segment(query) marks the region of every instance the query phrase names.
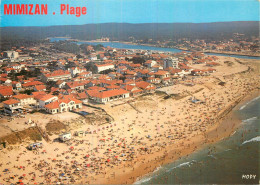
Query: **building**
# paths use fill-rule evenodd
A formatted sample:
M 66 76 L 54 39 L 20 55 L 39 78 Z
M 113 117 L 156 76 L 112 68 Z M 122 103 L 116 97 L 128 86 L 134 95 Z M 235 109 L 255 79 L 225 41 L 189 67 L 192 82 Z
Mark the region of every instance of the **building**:
M 4 112 L 10 114 L 18 113 L 22 108 L 20 101 L 14 99 L 11 99 L 7 100 L 3 102 L 4 104 Z
M 144 81 L 139 81 L 141 82 L 137 82 L 136 85 L 137 87 L 141 89 L 145 92 L 150 92 L 156 89 L 156 87 L 154 85 Z
M 128 98 L 130 95 L 129 91 L 127 91 L 123 89 L 113 89 L 115 90 L 110 90 L 106 91 L 98 92 L 92 94 L 88 94 L 94 99 L 95 102 L 101 103 L 105 103 L 110 101 L 114 101 L 120 99 Z
M 42 79 L 45 83 L 50 81 L 54 81 L 63 80 L 71 79 L 71 73 L 69 71 L 59 70 L 55 70 L 57 71 L 53 71 L 52 73 L 43 73 L 42 75 Z
M 10 97 L 14 94 L 13 91 L 12 86 L 0 86 L 0 98 L 6 98 Z
M 21 94 L 13 96 L 14 99 L 19 101 L 20 102 L 22 106 L 27 105 L 34 105 L 36 104 L 36 100 L 31 96 L 26 94 Z
M 172 57 L 168 58 L 167 57 L 164 61 L 164 65 L 163 68 L 166 69 L 170 67 L 177 68 L 178 68 L 178 64 L 179 62 L 178 58 Z
M 53 114 L 58 113 L 66 112 L 67 111 L 71 111 L 77 109 L 82 108 L 82 101 L 79 100 L 69 95 L 68 95 L 61 98 L 46 105 L 45 106 L 46 112 Z
M 3 55 L 5 58 L 15 59 L 19 57 L 19 53 L 15 51 L 5 51 Z
M 114 69 L 114 65 L 112 64 L 99 64 L 101 65 L 96 64 L 95 67 L 95 69 L 98 73 L 103 71 L 111 69 L 112 71 Z
M 35 98 L 38 102 L 38 107 L 40 108 L 44 108 L 45 106 L 46 105 L 59 99 L 57 98 L 59 97 L 54 96 L 50 94 L 41 94 L 37 96 L 35 96 Z

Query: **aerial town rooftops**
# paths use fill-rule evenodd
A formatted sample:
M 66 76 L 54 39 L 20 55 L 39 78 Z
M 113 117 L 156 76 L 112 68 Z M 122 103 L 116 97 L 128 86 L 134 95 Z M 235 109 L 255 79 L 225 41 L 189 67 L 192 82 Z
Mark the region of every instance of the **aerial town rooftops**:
M 25 94 L 21 94 L 13 96 L 15 99 L 21 99 L 19 100 L 24 99 L 32 98 L 32 96 Z
M 110 97 L 117 96 L 125 94 L 128 94 L 129 92 L 123 89 L 115 89 L 113 90 L 103 91 L 92 95 L 95 97 L 100 98 L 106 98 Z
M 14 99 L 10 99 L 3 102 L 3 103 L 7 105 L 10 105 L 20 103 L 20 101 Z

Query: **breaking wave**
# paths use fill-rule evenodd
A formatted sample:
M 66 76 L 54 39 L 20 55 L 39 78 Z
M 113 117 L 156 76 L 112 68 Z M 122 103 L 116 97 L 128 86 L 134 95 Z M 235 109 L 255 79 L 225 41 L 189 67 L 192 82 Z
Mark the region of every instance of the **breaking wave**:
M 260 136 L 258 136 L 256 137 L 251 139 L 243 142 L 242 145 L 247 144 L 245 143 L 255 142 L 259 142 L 260 140 Z

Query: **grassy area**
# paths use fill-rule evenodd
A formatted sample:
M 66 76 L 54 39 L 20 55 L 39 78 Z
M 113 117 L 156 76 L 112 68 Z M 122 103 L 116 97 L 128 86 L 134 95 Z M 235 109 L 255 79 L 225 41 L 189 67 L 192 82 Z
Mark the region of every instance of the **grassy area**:
M 37 129 L 38 128 L 32 127 L 18 132 L 14 132 L 6 136 L 0 138 L 0 143 L 7 142 L 9 144 L 15 144 L 20 143 L 25 140 L 31 140 L 35 142 L 36 141 L 41 141 L 42 139 L 41 135 Z
M 62 131 L 62 130 L 66 130 L 66 128 L 67 128 L 65 124 L 60 121 L 54 120 L 52 121 L 51 121 L 47 124 L 45 128 L 47 129 L 45 130 L 49 133 L 47 134 L 58 133 Z

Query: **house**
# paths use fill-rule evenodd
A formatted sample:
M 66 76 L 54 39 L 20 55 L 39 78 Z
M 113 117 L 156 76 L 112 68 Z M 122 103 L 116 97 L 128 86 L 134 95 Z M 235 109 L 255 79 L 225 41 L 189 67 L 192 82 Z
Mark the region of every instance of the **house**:
M 137 82 L 136 85 L 136 86 L 146 92 L 149 92 L 154 90 L 157 88 L 155 86 L 149 83 L 144 81 L 139 81 L 141 82 Z
M 20 102 L 22 106 L 27 105 L 34 105 L 36 104 L 36 100 L 33 98 L 34 97 L 26 94 L 20 94 L 18 95 L 13 96 L 14 99 L 19 101 Z
M 4 112 L 10 114 L 18 113 L 22 108 L 20 101 L 14 99 L 11 99 L 7 100 L 3 102 L 4 106 Z
M 22 84 L 22 87 L 25 89 L 33 90 L 35 86 L 39 85 L 43 85 L 43 83 L 39 81 L 32 81 L 30 82 L 29 82 Z
M 92 76 L 92 72 L 90 71 L 87 71 L 79 73 L 79 77 L 80 76 L 87 78 Z
M 46 91 L 46 86 L 44 85 L 38 85 L 34 86 L 34 91 Z
M 12 96 L 13 95 L 13 91 L 12 86 L 0 86 L 0 97 L 3 98 L 7 98 Z
M 60 89 L 65 87 L 66 83 L 65 81 L 59 80 L 56 82 L 56 85 L 59 87 L 57 88 L 61 88 Z
M 84 103 L 87 103 L 88 101 L 88 94 L 87 96 L 86 92 L 80 92 L 82 93 L 77 93 L 75 96 L 76 98 Z
M 168 58 L 167 58 L 163 61 L 164 63 L 164 67 L 162 68 L 166 69 L 170 67 L 177 68 L 178 68 L 178 64 L 179 62 L 178 58 L 172 57 Z
M 160 78 L 161 80 L 170 76 L 170 73 L 166 71 L 158 70 L 160 71 L 158 71 L 154 73 L 155 77 L 156 78 Z
M 108 64 L 110 63 L 106 64 L 102 64 L 98 65 L 98 64 L 95 65 L 95 69 L 98 73 L 103 71 L 111 69 L 112 71 L 114 69 L 114 65 L 112 64 Z
M 38 107 L 40 108 L 44 108 L 45 106 L 46 105 L 59 99 L 57 98 L 59 97 L 54 96 L 50 94 L 41 94 L 37 96 L 35 96 L 35 98 L 38 102 Z
M 84 90 L 84 83 L 76 81 L 72 82 L 67 82 L 65 86 L 66 89 L 79 90 Z
M 70 71 L 72 77 L 74 77 L 78 74 L 83 72 L 86 70 L 81 69 L 78 67 L 71 67 L 73 68 L 69 68 L 69 72 Z
M 151 68 L 158 63 L 154 60 L 147 60 L 144 64 L 146 67 Z
M 135 86 L 131 85 L 126 85 L 124 88 L 125 90 L 130 92 L 130 96 L 134 96 L 138 94 L 142 93 L 142 90 L 139 88 Z
M 23 85 L 19 82 L 15 81 L 12 82 L 12 87 L 17 90 L 21 90 L 22 86 Z
M 55 101 L 49 103 L 44 106 L 46 110 L 46 112 L 53 114 L 58 113 L 66 112 L 67 111 L 71 111 L 80 108 L 82 108 L 82 101 L 79 100 L 70 95 L 66 95 L 60 98 Z
M 43 81 L 43 82 L 47 83 L 45 82 L 53 81 L 64 80 L 71 79 L 71 73 L 68 71 L 61 70 L 58 70 L 54 71 L 50 73 L 42 73 L 42 76 L 41 77 Z
M 89 94 L 94 100 L 95 101 L 99 103 L 105 103 L 110 101 L 114 101 L 120 99 L 128 98 L 130 94 L 129 92 L 123 89 L 113 89 L 115 90 L 110 90 L 106 91 L 98 92 L 97 91 L 91 94 Z

